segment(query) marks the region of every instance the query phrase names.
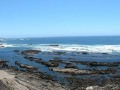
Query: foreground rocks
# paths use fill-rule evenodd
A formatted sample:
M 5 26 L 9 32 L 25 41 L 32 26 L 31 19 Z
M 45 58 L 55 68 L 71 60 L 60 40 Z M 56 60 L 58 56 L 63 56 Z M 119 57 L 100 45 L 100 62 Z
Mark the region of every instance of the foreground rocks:
M 0 70 L 0 90 L 29 90 L 29 88 L 28 88 L 25 86 L 24 86 L 17 81 L 19 80 L 16 80 L 14 75 L 11 75 L 6 72 L 7 71 Z M 22 83 L 22 82 L 21 81 L 21 83 Z
M 110 84 L 103 86 L 105 87 L 95 86 L 90 86 L 85 89 L 87 90 L 119 90 L 120 87 L 117 85 L 108 85 Z
M 20 71 L 14 71 L 14 75 L 10 75 L 13 74 L 13 70 L 8 70 L 9 69 L 5 70 L 0 70 L 0 90 L 58 90 L 56 89 L 61 90 L 70 90 L 61 85 L 53 81 L 42 79 L 37 76 L 37 75 Z

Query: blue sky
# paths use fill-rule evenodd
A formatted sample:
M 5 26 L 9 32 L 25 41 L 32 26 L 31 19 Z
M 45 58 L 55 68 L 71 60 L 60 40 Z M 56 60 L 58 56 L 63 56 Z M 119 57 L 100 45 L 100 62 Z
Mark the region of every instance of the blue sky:
M 120 35 L 120 0 L 0 0 L 0 37 L 42 37 L 61 36 L 84 36 L 113 35 Z

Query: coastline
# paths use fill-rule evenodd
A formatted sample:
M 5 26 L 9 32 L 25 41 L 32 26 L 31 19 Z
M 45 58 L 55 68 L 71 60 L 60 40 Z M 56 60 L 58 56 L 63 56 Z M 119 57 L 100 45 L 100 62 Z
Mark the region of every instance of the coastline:
M 8 65 L 6 60 L 0 60 L 0 68 L 1 66 L 0 75 L 0 90 L 58 90 L 56 89 L 61 90 L 119 90 L 120 86 L 119 81 L 120 83 L 120 79 L 119 70 L 120 62 L 102 62 L 84 61 L 80 61 L 68 60 L 70 61 L 59 60 L 58 58 L 54 58 L 54 60 L 45 61 L 40 58 L 35 58 L 34 56 L 42 52 L 38 50 L 26 50 L 22 51 L 15 51 L 20 53 L 22 56 L 23 57 L 29 61 L 38 63 L 43 65 L 49 69 L 50 71 L 55 72 L 61 73 L 61 75 L 63 75 L 65 80 L 67 80 L 67 82 L 62 83 L 55 79 L 58 76 L 53 76 L 39 70 L 35 67 L 31 65 L 24 64 L 17 61 L 14 62 L 17 67 Z M 79 68 L 75 65 L 79 65 L 78 64 L 87 66 L 90 69 L 85 69 Z M 66 66 L 63 68 L 57 67 L 61 64 L 63 64 Z M 64 54 L 66 53 L 60 52 L 56 54 Z M 108 68 L 100 69 L 100 68 L 101 67 L 106 67 Z M 87 53 L 81 53 L 84 54 L 89 54 Z M 93 69 L 95 68 L 99 68 L 99 69 Z M 105 52 L 104 55 L 107 55 Z M 56 52 L 52 52 L 53 54 Z
M 119 59 L 120 53 L 120 45 L 112 43 L 114 45 L 96 45 L 92 44 L 94 45 L 68 44 L 39 44 L 39 39 L 37 39 L 34 43 L 34 39 L 31 44 L 31 41 L 22 39 L 18 40 L 14 40 L 16 41 L 12 40 L 10 42 L 6 41 L 6 43 L 1 44 L 0 49 L 1 47 L 0 64 L 0 68 L 1 70 L 0 77 L 2 77 L 1 75 L 6 76 L 0 80 L 0 86 L 1 86 L 0 90 L 21 90 L 21 88 L 23 88 L 22 90 L 58 90 L 56 89 L 63 90 L 119 90 L 120 86 L 119 84 L 120 82 L 120 57 Z
M 56 89 L 61 90 L 69 90 L 68 88 L 54 81 L 47 79 L 41 79 L 45 76 L 40 75 L 42 76 L 36 75 L 33 73 L 21 71 L 17 71 L 17 70 L 10 68 L 12 69 L 6 69 L 0 70 L 0 76 L 3 76 L 1 77 L 0 78 L 0 90 L 49 90 L 47 89 L 52 90 L 58 90 Z
M 18 70 L 14 67 L 9 66 L 2 68 L 0 71 L 0 90 L 119 90 L 120 86 L 119 81 L 120 83 L 120 76 L 118 75 L 112 75 L 111 78 L 105 77 L 107 78 L 102 79 L 101 78 L 99 75 L 100 74 L 94 74 L 94 77 L 97 77 L 97 79 L 100 79 L 102 80 L 101 81 L 99 80 L 99 82 L 94 79 L 89 77 L 90 76 L 92 75 L 88 74 L 88 77 L 81 78 L 77 78 L 74 76 L 77 76 L 73 74 L 73 77 L 67 77 L 67 78 L 69 82 L 69 84 L 65 85 L 62 84 L 58 82 L 53 80 L 53 77 L 52 77 L 41 72 L 35 72 L 23 70 Z M 69 69 L 72 70 L 72 69 L 73 68 Z M 72 73 L 74 73 L 73 71 Z M 84 74 L 83 75 L 84 77 Z

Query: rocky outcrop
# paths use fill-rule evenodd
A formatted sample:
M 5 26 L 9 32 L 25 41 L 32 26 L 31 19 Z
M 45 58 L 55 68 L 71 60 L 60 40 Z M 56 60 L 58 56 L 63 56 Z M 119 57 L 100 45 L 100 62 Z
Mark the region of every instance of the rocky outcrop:
M 27 87 L 22 85 L 23 84 L 19 84 L 15 79 L 15 76 L 13 75 L 11 75 L 6 72 L 2 70 L 0 70 L 0 90 L 29 90 Z
M 31 61 L 35 61 L 37 63 L 41 63 L 42 59 L 41 58 L 37 58 L 26 56 L 23 58 L 30 60 Z
M 8 66 L 6 63 L 9 61 L 1 60 L 0 61 L 0 68 L 4 68 Z
M 85 89 L 87 90 L 119 90 L 120 88 L 118 85 L 112 85 L 108 84 L 108 85 L 103 86 L 105 87 L 95 86 L 90 86 Z
M 24 50 L 26 51 L 22 51 L 21 54 L 25 55 L 30 54 L 37 54 L 42 51 L 38 50 Z
M 51 66 L 50 70 L 57 72 L 65 73 L 72 74 L 81 74 L 85 75 L 98 74 L 103 74 L 116 73 L 116 70 L 111 68 L 109 68 L 105 70 L 81 70 L 83 69 L 79 70 L 81 69 L 68 68 L 62 68 L 64 69 L 60 68 L 52 68 Z
M 104 66 L 115 67 L 120 65 L 120 62 L 96 62 L 92 61 L 94 62 L 90 61 L 69 61 L 72 62 L 79 64 L 77 63 L 89 66 Z
M 65 87 L 59 84 L 52 81 L 42 79 L 37 76 L 23 72 L 19 72 L 19 73 L 15 71 L 14 70 L 14 74 L 18 74 L 16 75 L 18 76 L 9 74 L 13 72 L 9 72 L 8 74 L 8 71 L 6 71 L 0 70 L 0 90 L 58 90 L 56 89 L 61 90 L 70 90 Z
M 86 70 L 81 70 L 70 68 L 64 68 L 66 69 L 58 68 L 50 68 L 50 70 L 57 72 L 65 73 L 74 74 L 93 74 L 94 72 Z
M 38 68 L 28 65 L 24 64 L 22 64 L 16 61 L 15 64 L 21 67 L 21 68 L 25 68 L 29 70 L 37 70 Z
M 0 48 L 4 48 L 5 46 L 2 44 L 0 44 Z
M 73 65 L 75 64 L 70 63 L 66 63 L 65 68 L 77 68 L 77 66 Z
M 54 44 L 52 45 L 48 45 L 54 47 L 58 47 L 60 45 L 55 44 L 57 45 Z

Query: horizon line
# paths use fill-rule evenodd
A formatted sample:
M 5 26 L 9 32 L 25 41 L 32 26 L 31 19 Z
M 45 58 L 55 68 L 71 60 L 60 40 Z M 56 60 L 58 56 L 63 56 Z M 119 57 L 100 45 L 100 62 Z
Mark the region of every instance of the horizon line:
M 0 37 L 0 39 L 7 39 L 11 38 L 9 39 L 14 38 L 12 39 L 17 38 L 52 38 L 59 37 L 57 38 L 68 37 L 119 37 L 120 35 L 84 35 L 82 36 L 47 36 L 35 37 Z

